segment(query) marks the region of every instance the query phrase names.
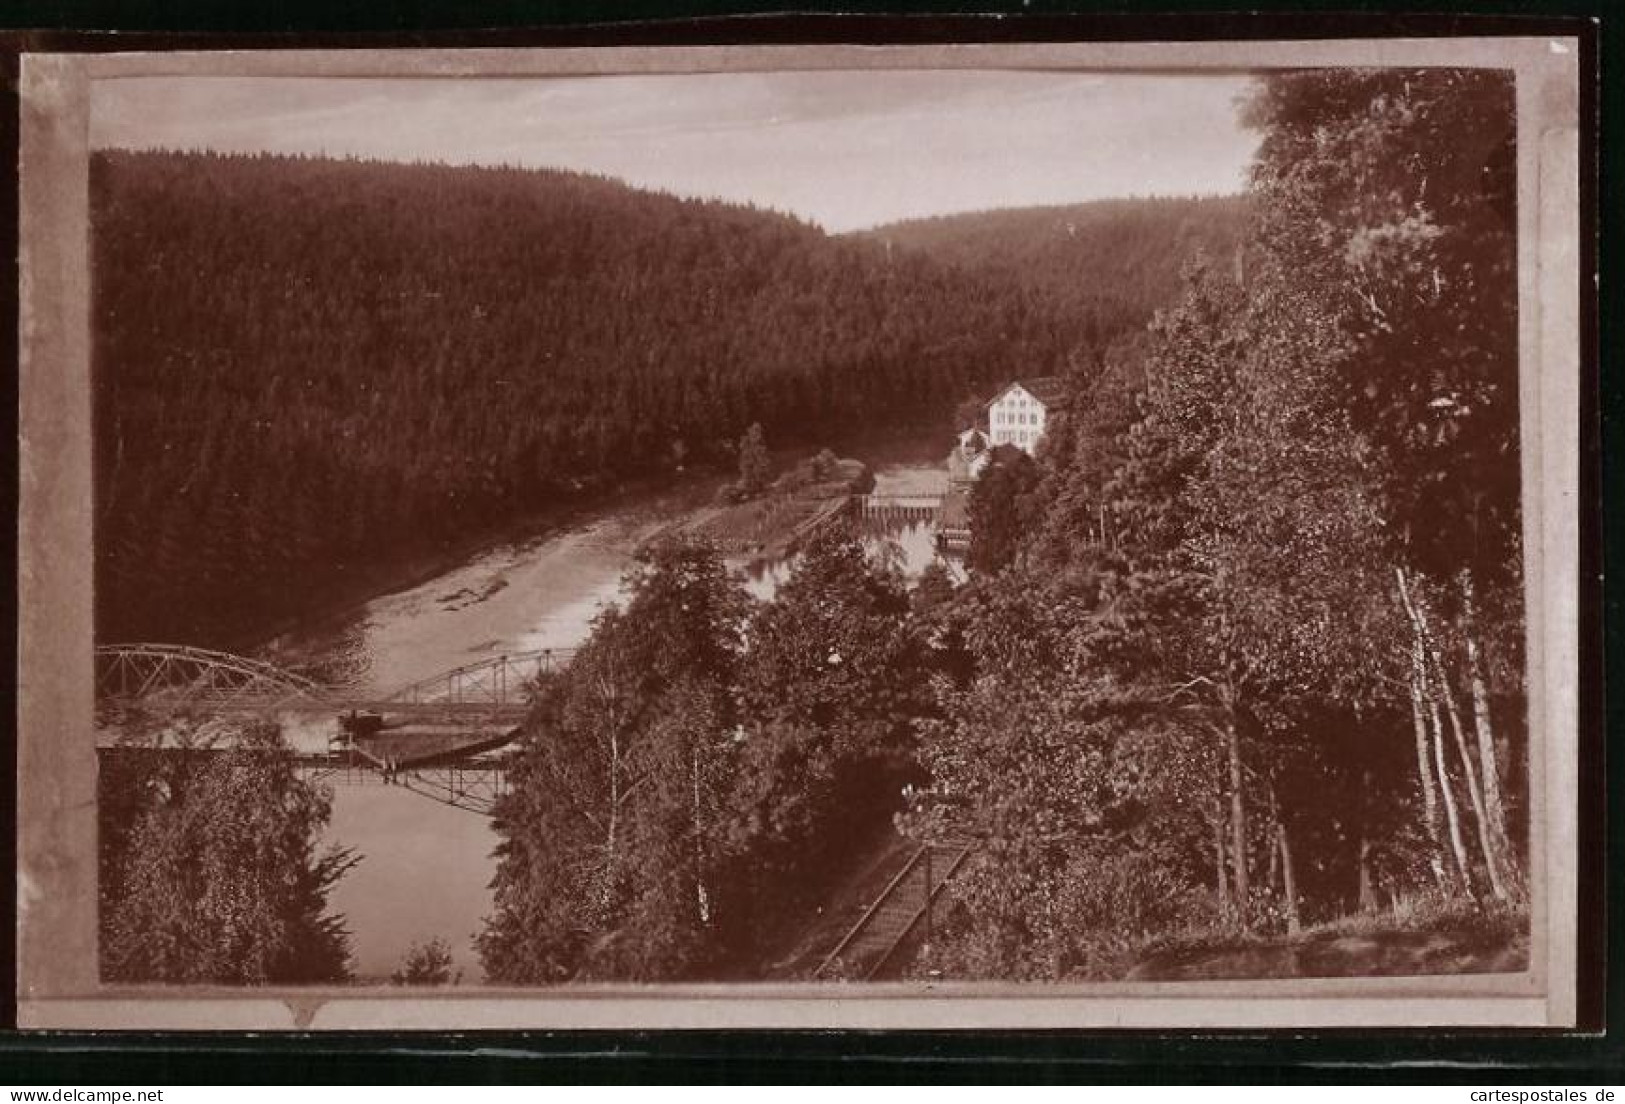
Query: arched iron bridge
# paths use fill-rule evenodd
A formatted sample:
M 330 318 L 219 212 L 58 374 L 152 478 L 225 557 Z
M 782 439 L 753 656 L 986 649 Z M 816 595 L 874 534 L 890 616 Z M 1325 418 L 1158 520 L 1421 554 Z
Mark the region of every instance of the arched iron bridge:
M 101 754 L 206 753 L 228 750 L 243 718 L 335 722 L 324 747 L 295 747 L 292 752 L 302 772 L 341 784 L 393 784 L 452 806 L 488 815 L 505 788 L 515 739 L 528 707 L 531 689 L 538 675 L 560 669 L 574 657 L 574 649 L 551 649 L 501 655 L 454 668 L 376 697 L 339 686 L 325 686 L 308 677 L 253 658 L 184 645 L 136 643 L 103 645 L 95 649 L 96 701 L 103 718 L 139 715 L 144 736 L 131 738 L 131 725 L 110 718 L 99 738 Z M 185 727 L 172 723 L 186 717 Z

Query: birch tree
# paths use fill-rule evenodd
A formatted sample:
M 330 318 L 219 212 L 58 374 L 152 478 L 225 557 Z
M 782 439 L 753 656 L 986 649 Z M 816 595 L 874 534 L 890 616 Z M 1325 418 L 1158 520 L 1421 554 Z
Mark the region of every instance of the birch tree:
M 1291 282 L 1317 303 L 1322 327 L 1348 343 L 1330 380 L 1355 429 L 1372 449 L 1370 468 L 1380 485 L 1389 556 L 1395 566 L 1394 598 L 1410 625 L 1418 750 L 1433 738 L 1431 778 L 1418 755 L 1419 784 L 1429 825 L 1442 808 L 1453 853 L 1457 834 L 1477 842 L 1476 870 L 1497 899 L 1521 894 L 1520 833 L 1508 824 L 1505 766 L 1523 708 L 1516 662 L 1499 665 L 1500 686 L 1492 686 L 1487 653 L 1518 654 L 1516 617 L 1493 628 L 1480 616 L 1481 594 L 1493 591 L 1498 607 L 1517 606 L 1520 541 L 1516 332 L 1514 131 L 1511 82 L 1504 73 L 1460 70 L 1372 70 L 1279 74 L 1263 80 L 1246 113 L 1264 136 L 1253 172 L 1260 255 L 1276 280 Z M 1457 856 L 1457 876 L 1464 889 L 1470 876 Z M 1472 715 L 1470 744 L 1462 704 Z

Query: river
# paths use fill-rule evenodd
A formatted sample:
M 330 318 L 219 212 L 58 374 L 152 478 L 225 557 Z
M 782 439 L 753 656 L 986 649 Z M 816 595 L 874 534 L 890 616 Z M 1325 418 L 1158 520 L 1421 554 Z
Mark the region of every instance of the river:
M 487 548 L 432 579 L 379 598 L 331 624 L 279 637 L 268 650 L 281 661 L 316 667 L 360 691 L 379 695 L 453 667 L 501 654 L 576 646 L 587 637 L 594 615 L 620 593 L 620 580 L 640 544 L 656 531 L 707 504 L 716 481 L 695 480 L 582 517 L 563 529 Z M 335 889 L 332 902 L 352 930 L 357 976 L 364 980 L 386 979 L 411 944 L 438 937 L 446 941 L 465 985 L 482 979 L 473 940 L 490 908 L 495 837 L 487 819 L 390 786 L 336 786 L 327 842 L 353 849 L 362 860 Z M 943 489 L 947 474 L 929 441 L 870 450 L 848 449 L 875 469 L 877 494 L 930 495 Z M 914 577 L 937 556 L 928 522 L 910 522 L 866 530 L 866 543 Z M 783 561 L 737 567 L 754 597 L 766 600 L 792 568 Z

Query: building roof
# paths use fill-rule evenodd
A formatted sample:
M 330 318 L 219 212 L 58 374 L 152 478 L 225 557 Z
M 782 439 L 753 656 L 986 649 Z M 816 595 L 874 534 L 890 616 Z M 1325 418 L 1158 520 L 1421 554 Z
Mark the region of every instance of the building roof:
M 1019 385 L 1041 403 L 1046 406 L 1053 406 L 1065 397 L 1065 384 L 1061 377 L 1055 376 L 1017 378 L 1002 389 L 985 405 L 990 406 L 1004 396 L 1011 388 Z

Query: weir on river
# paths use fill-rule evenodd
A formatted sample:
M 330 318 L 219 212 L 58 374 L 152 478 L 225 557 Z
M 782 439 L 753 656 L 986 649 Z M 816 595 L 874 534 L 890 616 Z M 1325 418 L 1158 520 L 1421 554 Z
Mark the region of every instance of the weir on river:
M 943 495 L 870 495 L 854 495 L 851 501 L 853 513 L 862 519 L 938 522 L 943 503 Z

